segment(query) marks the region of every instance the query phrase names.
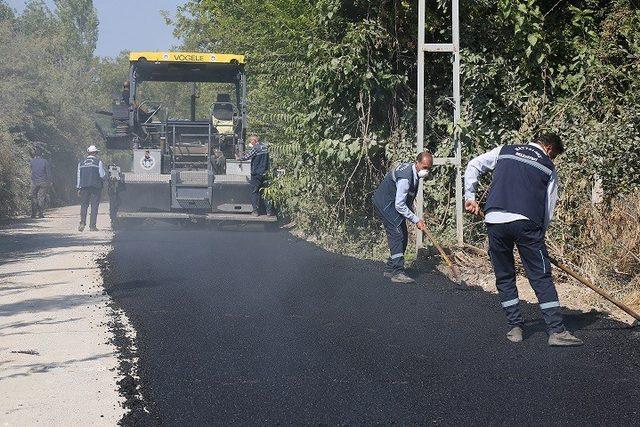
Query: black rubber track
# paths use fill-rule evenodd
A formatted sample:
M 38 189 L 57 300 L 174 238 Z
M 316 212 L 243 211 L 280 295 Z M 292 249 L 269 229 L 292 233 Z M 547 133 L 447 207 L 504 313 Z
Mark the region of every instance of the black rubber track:
M 382 264 L 335 255 L 284 233 L 220 232 L 196 230 L 172 231 L 123 231 L 116 237 L 106 276 L 108 292 L 129 317 L 137 333 L 141 385 L 151 413 L 135 417 L 136 424 L 200 425 L 205 424 L 349 424 L 392 423 L 488 425 L 640 425 L 640 331 L 592 314 L 568 314 L 567 323 L 587 344 L 582 348 L 560 349 L 547 347 L 543 324 L 535 306 L 524 306 L 528 322 L 525 341 L 516 345 L 505 340 L 506 325 L 496 296 L 474 289 L 460 289 L 437 273 L 420 274 L 417 286 L 392 284 L 381 276 Z

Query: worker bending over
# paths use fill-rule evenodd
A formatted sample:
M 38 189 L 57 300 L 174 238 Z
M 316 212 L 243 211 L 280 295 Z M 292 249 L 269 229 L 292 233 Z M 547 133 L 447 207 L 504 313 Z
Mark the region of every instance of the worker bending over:
M 545 134 L 526 145 L 506 145 L 498 147 L 470 161 L 465 172 L 465 210 L 480 215 L 480 207 L 475 197 L 479 176 L 493 170 L 493 178 L 485 207 L 485 219 L 489 240 L 489 254 L 496 278 L 496 284 L 502 305 L 511 328 L 506 337 L 513 342 L 522 342 L 524 321 L 519 305 L 513 249 L 517 247 L 528 279 L 537 297 L 549 333 L 548 344 L 552 346 L 578 346 L 584 343 L 565 329 L 556 290 L 551 275 L 551 267 L 545 242 L 545 233 L 552 218 L 557 198 L 558 180 L 553 161 L 564 149 L 559 137 L 554 134 Z
M 379 186 L 374 193 L 372 199 L 377 216 L 382 220 L 386 233 L 390 252 L 390 256 L 386 264 L 384 273 L 385 277 L 390 277 L 392 282 L 401 283 L 413 283 L 414 279 L 406 275 L 404 268 L 404 255 L 408 241 L 408 232 L 406 220 L 412 221 L 420 231 L 425 228 L 424 220 L 418 217 L 413 211 L 413 205 L 418 189 L 420 179 L 426 177 L 433 164 L 433 158 L 430 152 L 426 151 L 418 155 L 415 162 L 402 163 L 388 172 Z
M 81 211 L 80 224 L 77 230 L 83 231 L 86 225 L 86 218 L 89 205 L 91 205 L 90 226 L 90 231 L 97 231 L 96 225 L 99 205 L 101 194 L 106 173 L 102 161 L 97 158 L 98 149 L 92 144 L 87 150 L 88 155 L 83 161 L 79 162 L 77 172 L 77 183 L 78 195 L 81 201 Z
M 250 167 L 251 178 L 249 183 L 251 188 L 252 216 L 258 216 L 265 213 L 271 217 L 273 214 L 271 202 L 265 200 L 261 192 L 266 185 L 267 178 L 267 174 L 269 167 L 269 154 L 267 146 L 260 141 L 257 135 L 253 134 L 248 137 L 249 144 L 252 148 L 250 152 L 235 157 L 242 161 L 251 160 L 251 169 Z

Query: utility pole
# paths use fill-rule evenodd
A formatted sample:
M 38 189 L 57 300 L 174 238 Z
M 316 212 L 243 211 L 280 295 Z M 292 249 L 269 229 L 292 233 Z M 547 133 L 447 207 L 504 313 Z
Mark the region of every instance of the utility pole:
M 456 237 L 459 244 L 463 244 L 463 201 L 461 159 L 462 155 L 461 148 L 459 127 L 461 99 L 460 86 L 460 54 L 459 31 L 459 0 L 451 0 L 452 33 L 451 43 L 425 43 L 426 0 L 418 0 L 418 24 L 417 81 L 417 136 L 416 147 L 418 153 L 424 151 L 424 129 L 425 107 L 424 103 L 425 89 L 425 58 L 428 53 L 447 53 L 453 56 L 452 66 L 454 111 L 453 118 L 453 135 L 454 157 L 434 157 L 434 165 L 442 165 L 451 164 L 456 167 L 455 182 L 456 204 L 455 208 L 456 228 Z M 421 182 L 416 199 L 418 217 L 422 218 L 424 214 L 423 207 L 424 199 L 422 183 Z M 416 233 L 416 245 L 419 250 L 423 245 L 423 238 L 422 233 Z
M 424 123 L 425 71 L 425 53 L 424 49 L 425 37 L 425 31 L 426 9 L 425 0 L 419 0 L 418 7 L 418 28 L 417 77 L 417 141 L 416 145 L 418 154 L 424 150 Z M 424 192 L 423 181 L 420 179 L 418 191 L 416 198 L 417 216 L 422 219 L 424 216 Z M 416 248 L 417 250 L 423 247 L 423 233 L 417 231 L 416 236 Z

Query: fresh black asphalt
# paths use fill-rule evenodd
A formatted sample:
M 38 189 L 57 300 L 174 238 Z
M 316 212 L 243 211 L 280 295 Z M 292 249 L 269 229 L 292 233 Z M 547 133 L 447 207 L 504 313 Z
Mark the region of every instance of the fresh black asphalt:
M 524 310 L 529 320 L 524 342 L 515 345 L 505 340 L 506 326 L 495 295 L 475 289 L 462 289 L 435 272 L 419 273 L 417 286 L 393 284 L 381 276 L 382 264 L 332 254 L 283 232 L 246 232 L 191 230 L 138 230 L 118 233 L 105 270 L 106 287 L 117 305 L 125 311 L 137 333 L 140 385 L 149 413 L 137 413 L 134 424 L 202 425 L 207 424 L 370 424 L 375 423 L 473 425 L 640 425 L 640 332 L 594 314 L 568 314 L 567 323 L 586 343 L 585 347 L 566 349 L 549 348 L 537 307 L 527 305 Z

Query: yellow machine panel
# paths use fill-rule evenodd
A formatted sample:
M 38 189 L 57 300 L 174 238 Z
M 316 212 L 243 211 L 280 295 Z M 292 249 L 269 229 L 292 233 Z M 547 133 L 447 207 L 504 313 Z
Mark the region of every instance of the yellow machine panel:
M 227 63 L 236 62 L 242 64 L 246 63 L 244 55 L 211 53 L 193 52 L 131 52 L 129 56 L 130 62 L 136 62 L 143 58 L 150 62 L 163 62 L 186 63 Z

